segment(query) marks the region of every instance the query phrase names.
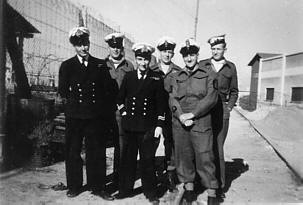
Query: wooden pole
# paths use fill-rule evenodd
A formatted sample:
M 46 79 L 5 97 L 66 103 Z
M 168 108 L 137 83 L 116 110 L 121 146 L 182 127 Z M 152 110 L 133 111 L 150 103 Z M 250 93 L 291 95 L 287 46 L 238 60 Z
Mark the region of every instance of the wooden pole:
M 199 12 L 199 1 L 201 0 L 196 0 L 196 14 L 195 18 L 194 33 L 194 38 L 196 41 L 197 31 L 198 20 Z
M 1 0 L 0 3 L 0 162 L 2 162 L 3 158 L 2 152 L 3 148 L 3 141 L 6 134 L 5 124 L 6 120 L 6 114 L 5 110 L 6 100 L 6 90 L 5 86 L 6 80 L 5 82 L 6 68 L 6 56 L 5 52 L 6 52 L 4 41 L 4 30 L 5 12 L 6 0 Z

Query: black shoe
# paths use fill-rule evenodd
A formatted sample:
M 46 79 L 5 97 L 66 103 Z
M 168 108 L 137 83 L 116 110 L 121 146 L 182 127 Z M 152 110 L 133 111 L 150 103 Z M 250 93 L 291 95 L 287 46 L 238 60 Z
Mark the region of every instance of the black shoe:
M 68 196 L 66 197 L 73 198 L 79 195 L 81 192 L 80 190 L 68 190 L 66 194 Z
M 101 191 L 93 191 L 91 192 L 92 194 L 100 197 L 104 199 L 105 200 L 110 201 L 114 200 L 114 197 L 110 195 L 110 194 L 103 190 Z
M 220 199 L 222 199 L 226 198 L 224 191 L 220 188 L 221 189 L 217 189 L 216 192 L 216 197 Z
M 188 203 L 191 204 L 194 200 L 195 202 L 195 192 L 192 190 L 185 190 L 185 191 L 183 195 L 183 199 L 187 205 Z
M 158 205 L 160 202 L 158 198 L 159 197 L 148 197 L 149 202 L 154 205 Z
M 120 192 L 114 196 L 116 200 L 117 198 L 118 200 L 127 198 L 131 196 L 131 194 L 126 192 Z
M 178 188 L 176 188 L 175 177 L 176 179 L 175 175 L 175 171 L 173 170 L 169 171 L 167 171 L 167 178 L 168 182 L 167 187 L 170 192 L 172 192 Z
M 220 204 L 219 200 L 215 197 L 208 197 L 207 204 L 208 205 L 219 205 Z

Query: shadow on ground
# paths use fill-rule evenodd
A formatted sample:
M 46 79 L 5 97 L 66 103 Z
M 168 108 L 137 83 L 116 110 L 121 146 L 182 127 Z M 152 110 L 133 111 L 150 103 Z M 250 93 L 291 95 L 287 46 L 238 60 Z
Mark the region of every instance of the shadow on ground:
M 232 182 L 237 179 L 237 178 L 241 176 L 241 174 L 249 170 L 249 165 L 243 160 L 245 159 L 238 158 L 234 158 L 233 161 L 227 161 L 225 162 L 226 168 L 226 180 L 224 190 L 223 190 L 225 194 L 228 191 L 231 186 Z

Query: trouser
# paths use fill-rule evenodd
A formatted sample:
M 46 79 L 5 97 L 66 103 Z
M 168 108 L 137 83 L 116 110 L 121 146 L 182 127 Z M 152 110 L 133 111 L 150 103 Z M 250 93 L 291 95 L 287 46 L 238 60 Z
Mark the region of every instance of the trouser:
M 216 176 L 218 180 L 220 188 L 224 188 L 225 184 L 225 177 L 226 179 L 225 168 L 224 149 L 224 144 L 227 136 L 229 125 L 229 119 L 223 119 L 223 122 L 222 129 L 215 132 L 217 133 L 214 136 L 214 146 L 213 150 L 214 150 L 215 161 L 216 171 Z
M 123 144 L 123 134 L 124 136 L 123 130 L 121 124 L 121 116 L 119 112 L 120 111 L 117 111 L 113 120 L 112 121 L 112 129 L 114 148 L 114 158 L 113 175 L 113 179 L 114 181 L 118 181 L 119 177 L 119 168 L 122 154 Z
M 138 149 L 140 156 L 140 169 L 142 185 L 144 195 L 148 198 L 155 196 L 156 192 L 157 183 L 155 171 L 155 153 L 157 148 L 159 144 L 159 139 L 154 138 L 154 129 L 147 132 L 133 132 L 125 131 L 124 140 L 124 146 L 122 155 L 121 159 L 121 170 L 119 178 L 119 193 L 129 193 L 132 191 L 136 177 L 137 159 Z
M 165 165 L 166 170 L 170 171 L 175 170 L 175 164 L 174 159 L 175 161 L 174 150 L 174 143 L 172 133 L 171 119 L 170 122 L 168 122 L 166 123 L 164 128 L 163 129 L 164 141 L 165 155 L 165 159 L 166 167 Z
M 230 112 L 227 108 L 227 102 L 224 102 L 218 101 L 217 105 L 213 108 L 212 113 L 212 124 L 214 137 L 213 148 L 215 160 L 216 172 L 216 176 L 219 183 L 219 188 L 224 188 L 225 184 L 225 180 L 226 176 L 225 169 L 224 149 L 224 145 L 227 135 L 229 126 L 229 122 Z
M 181 183 L 194 183 L 196 173 L 198 173 L 201 180 L 201 183 L 205 188 L 214 189 L 218 188 L 218 184 L 215 175 L 215 166 L 213 162 L 214 158 L 212 148 L 213 138 L 211 128 L 203 132 L 198 132 L 187 129 L 180 126 L 176 126 L 173 130 L 173 133 L 175 145 L 175 160 L 178 178 Z
M 73 190 L 78 190 L 82 187 L 83 181 L 83 162 L 81 156 L 83 137 L 85 140 L 86 164 L 87 184 L 88 188 L 92 190 L 101 190 L 104 188 L 106 171 L 106 139 L 104 133 L 103 124 L 103 118 L 102 120 L 98 118 L 94 119 L 78 119 L 66 118 L 65 151 L 65 159 L 66 173 L 67 185 L 68 189 Z

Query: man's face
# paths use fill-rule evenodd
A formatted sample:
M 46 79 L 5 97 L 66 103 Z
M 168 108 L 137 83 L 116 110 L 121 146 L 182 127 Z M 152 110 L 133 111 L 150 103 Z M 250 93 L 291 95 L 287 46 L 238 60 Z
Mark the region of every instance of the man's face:
M 109 46 L 109 54 L 112 58 L 117 60 L 120 59 L 123 51 L 123 47 L 113 47 Z
M 150 61 L 151 60 L 145 57 L 137 56 L 136 55 L 135 59 L 138 69 L 142 71 L 146 70 L 148 68 Z
M 174 55 L 174 54 L 173 50 L 164 50 L 160 51 L 160 61 L 164 63 L 165 64 L 170 64 L 172 59 Z
M 226 50 L 225 45 L 221 43 L 222 44 L 218 44 L 211 47 L 212 55 L 213 59 L 218 60 L 222 60 L 224 58 L 224 54 Z
M 198 61 L 198 54 L 194 54 L 195 53 L 191 54 L 185 54 L 183 57 L 184 62 L 187 68 L 192 69 L 194 68 Z
M 88 42 L 84 42 L 78 45 L 74 45 L 75 50 L 78 56 L 79 55 L 81 57 L 85 57 L 89 55 L 89 49 L 90 45 L 89 40 Z

